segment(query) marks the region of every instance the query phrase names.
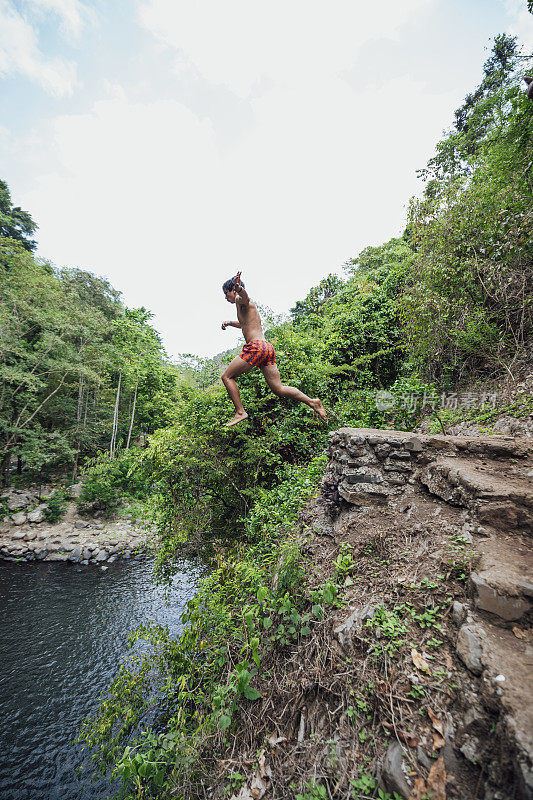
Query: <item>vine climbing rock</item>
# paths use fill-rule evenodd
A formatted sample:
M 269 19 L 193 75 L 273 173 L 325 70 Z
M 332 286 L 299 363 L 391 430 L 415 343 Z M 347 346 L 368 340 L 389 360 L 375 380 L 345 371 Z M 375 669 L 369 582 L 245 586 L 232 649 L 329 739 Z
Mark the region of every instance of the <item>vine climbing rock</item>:
M 452 774 L 464 760 L 480 765 L 488 780 L 485 797 L 533 799 L 533 639 L 531 625 L 533 606 L 533 457 L 531 440 L 507 437 L 429 436 L 399 431 L 343 428 L 330 434 L 329 462 L 323 481 L 323 500 L 334 520 L 333 537 L 350 528 L 364 515 L 379 520 L 379 512 L 393 518 L 397 527 L 404 522 L 407 537 L 426 532 L 435 551 L 428 556 L 439 558 L 442 532 L 451 533 L 457 542 L 472 549 L 472 561 L 463 578 L 467 591 L 466 601 L 450 604 L 450 617 L 456 624 L 455 644 L 457 656 L 470 677 L 470 708 L 465 700 L 462 719 L 456 720 L 453 749 L 444 763 Z M 483 763 L 484 739 L 476 730 L 476 715 L 491 716 L 505 765 L 510 765 L 514 781 L 505 796 L 489 786 L 498 779 L 492 765 Z M 341 624 L 336 627 L 345 640 L 348 635 Z M 528 85 L 533 93 L 533 80 Z

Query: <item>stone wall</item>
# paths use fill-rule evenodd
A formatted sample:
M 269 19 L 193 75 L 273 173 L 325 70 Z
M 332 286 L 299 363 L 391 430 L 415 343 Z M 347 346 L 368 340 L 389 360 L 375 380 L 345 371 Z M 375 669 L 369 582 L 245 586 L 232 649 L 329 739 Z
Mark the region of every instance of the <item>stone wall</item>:
M 331 433 L 328 453 L 330 460 L 325 482 L 336 486 L 339 496 L 348 503 L 355 505 L 365 505 L 403 493 L 407 487 L 417 485 L 449 503 L 470 509 L 481 522 L 498 527 L 533 530 L 533 472 L 531 458 L 531 442 L 515 440 L 509 437 L 455 437 L 420 435 L 402 431 L 346 428 Z

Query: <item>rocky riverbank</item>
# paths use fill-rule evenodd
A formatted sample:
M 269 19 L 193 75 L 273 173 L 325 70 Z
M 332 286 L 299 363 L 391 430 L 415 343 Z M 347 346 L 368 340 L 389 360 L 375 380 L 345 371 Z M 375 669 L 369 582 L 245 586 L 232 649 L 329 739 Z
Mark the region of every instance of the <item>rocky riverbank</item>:
M 69 502 L 62 520 L 53 524 L 46 521 L 47 500 L 52 494 L 46 486 L 38 491 L 10 489 L 4 492 L 0 498 L 7 513 L 0 525 L 0 559 L 10 561 L 68 561 L 74 563 L 103 565 L 112 563 L 119 559 L 129 559 L 134 554 L 145 550 L 154 537 L 154 531 L 148 526 L 139 524 L 130 519 L 111 521 L 79 517 L 76 501 Z M 74 499 L 79 492 L 80 485 L 70 487 L 70 497 Z

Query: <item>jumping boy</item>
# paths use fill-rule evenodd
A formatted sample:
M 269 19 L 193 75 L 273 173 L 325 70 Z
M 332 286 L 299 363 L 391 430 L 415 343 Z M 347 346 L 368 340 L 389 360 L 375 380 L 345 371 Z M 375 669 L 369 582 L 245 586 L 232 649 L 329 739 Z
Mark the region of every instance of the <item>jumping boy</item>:
M 323 421 L 327 419 L 326 412 L 319 398 L 312 399 L 294 387 L 282 385 L 275 359 L 274 347 L 264 337 L 259 313 L 255 305 L 248 295 L 241 280 L 240 270 L 236 276 L 226 281 L 222 287 L 227 301 L 236 305 L 238 321 L 227 321 L 222 323 L 223 331 L 229 326 L 242 329 L 246 343 L 240 355 L 233 359 L 221 377 L 235 408 L 235 415 L 225 426 L 232 426 L 246 419 L 248 415 L 243 406 L 235 378 L 251 370 L 256 366 L 260 368 L 267 384 L 273 393 L 280 397 L 287 397 L 305 403 L 317 413 Z

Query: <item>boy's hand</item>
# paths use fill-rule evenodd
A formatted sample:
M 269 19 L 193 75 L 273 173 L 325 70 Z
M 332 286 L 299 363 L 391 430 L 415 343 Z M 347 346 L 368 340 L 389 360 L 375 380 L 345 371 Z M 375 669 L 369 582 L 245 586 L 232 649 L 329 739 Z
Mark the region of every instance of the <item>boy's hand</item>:
M 222 323 L 222 330 L 225 331 L 226 329 L 230 324 L 230 322 L 226 321 Z
M 240 278 L 241 278 L 242 271 L 238 271 L 234 279 L 234 289 L 238 292 L 241 288 L 241 282 Z

